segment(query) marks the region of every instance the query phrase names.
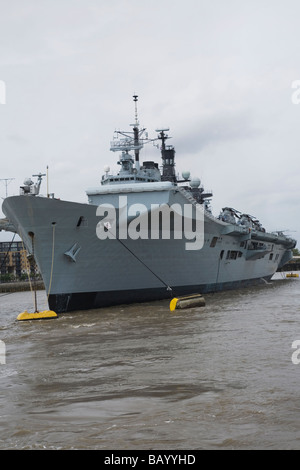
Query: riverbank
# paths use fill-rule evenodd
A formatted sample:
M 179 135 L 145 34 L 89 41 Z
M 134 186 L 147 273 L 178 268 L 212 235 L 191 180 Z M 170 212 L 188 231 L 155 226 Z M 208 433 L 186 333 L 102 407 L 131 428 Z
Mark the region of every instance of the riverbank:
M 21 281 L 19 282 L 14 282 L 0 283 L 0 293 L 15 292 L 28 291 L 32 290 L 31 289 L 29 281 Z M 43 281 L 39 280 L 35 282 L 35 289 L 38 290 L 43 290 L 45 289 Z M 34 283 L 32 281 L 31 285 L 33 289 Z

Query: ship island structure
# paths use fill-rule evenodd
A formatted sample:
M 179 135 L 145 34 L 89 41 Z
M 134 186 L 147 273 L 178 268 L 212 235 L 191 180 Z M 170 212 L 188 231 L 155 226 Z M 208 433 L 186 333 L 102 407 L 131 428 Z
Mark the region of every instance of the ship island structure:
M 145 144 L 153 141 L 139 125 L 137 110 L 138 97 L 134 94 L 135 112 L 135 121 L 130 132 L 116 131 L 110 149 L 120 154 L 118 162 L 120 169 L 115 175 L 106 167 L 99 186 L 86 190 L 88 203 L 79 203 L 58 199 L 51 195 L 41 196 L 40 189 L 43 174 L 38 174 L 36 184 L 28 177 L 20 187 L 20 195 L 8 197 L 3 202 L 2 209 L 6 217 L 0 224 L 0 229 L 15 232 L 20 236 L 29 255 L 34 257 L 44 282 L 50 309 L 58 313 L 79 310 L 87 310 L 125 303 L 132 303 L 165 299 L 186 294 L 216 292 L 246 286 L 270 280 L 276 271 L 290 260 L 297 241 L 280 232 L 267 232 L 256 218 L 225 206 L 218 218 L 213 215 L 210 208 L 211 191 L 205 191 L 198 178 L 190 178 L 190 172 L 183 172 L 180 179 L 175 171 L 175 148 L 167 143 L 169 129 L 157 129 L 161 152 L 162 166 L 152 161 L 140 161 L 140 152 Z

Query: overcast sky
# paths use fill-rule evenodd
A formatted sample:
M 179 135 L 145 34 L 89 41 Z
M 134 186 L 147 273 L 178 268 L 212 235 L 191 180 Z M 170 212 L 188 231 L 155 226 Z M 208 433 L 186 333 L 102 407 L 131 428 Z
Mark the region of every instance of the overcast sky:
M 0 179 L 15 178 L 7 185 L 8 195 L 17 194 L 25 178 L 39 172 L 45 173 L 48 164 L 50 191 L 62 199 L 86 202 L 86 188 L 99 185 L 104 166 L 108 164 L 115 172 L 117 155 L 109 151 L 114 129 L 126 129 L 134 119 L 133 93 L 139 94 L 139 117 L 141 125 L 147 127 L 150 136 L 155 136 L 155 128 L 170 127 L 171 143 L 176 147 L 176 171 L 190 170 L 192 176 L 198 176 L 206 189 L 213 190 L 212 210 L 216 216 L 225 205 L 257 217 L 268 230 L 290 230 L 289 234 L 300 241 L 300 105 L 292 84 L 300 78 L 300 1 L 293 0 L 107 0 L 0 0 L 0 134 Z M 151 147 L 144 150 L 141 160 L 160 159 L 160 152 Z M 0 197 L 5 197 L 5 184 L 0 180 Z M 11 239 L 11 234 L 0 234 L 0 240 Z M 7 87 L 4 105 L 3 83 Z M 46 181 L 41 192 L 46 194 Z

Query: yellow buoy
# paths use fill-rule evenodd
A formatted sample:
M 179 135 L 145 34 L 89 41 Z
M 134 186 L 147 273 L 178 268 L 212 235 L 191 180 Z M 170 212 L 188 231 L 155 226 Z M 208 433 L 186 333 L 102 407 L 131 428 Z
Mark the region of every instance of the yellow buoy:
M 178 299 L 179 298 L 173 298 L 170 303 L 170 311 L 174 311 L 176 308 L 177 303 Z
M 57 317 L 57 315 L 54 311 L 48 310 L 47 310 L 40 312 L 30 313 L 26 311 L 23 312 L 18 315 L 17 320 L 21 321 L 30 320 L 46 319 L 55 318 Z
M 193 295 L 185 296 L 186 297 L 173 298 L 170 303 L 170 311 L 174 311 L 176 309 L 182 309 L 187 308 L 200 307 L 205 306 L 205 300 L 202 296 L 201 294 L 191 294 Z

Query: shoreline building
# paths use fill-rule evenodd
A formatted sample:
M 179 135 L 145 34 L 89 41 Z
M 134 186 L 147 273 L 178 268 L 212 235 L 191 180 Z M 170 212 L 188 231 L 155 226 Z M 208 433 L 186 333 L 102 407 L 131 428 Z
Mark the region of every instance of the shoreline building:
M 18 241 L 12 242 L 0 242 L 0 276 L 7 275 L 11 275 L 20 278 L 24 274 L 28 274 L 28 269 L 29 265 L 27 257 L 27 252 L 24 248 L 22 242 Z

